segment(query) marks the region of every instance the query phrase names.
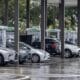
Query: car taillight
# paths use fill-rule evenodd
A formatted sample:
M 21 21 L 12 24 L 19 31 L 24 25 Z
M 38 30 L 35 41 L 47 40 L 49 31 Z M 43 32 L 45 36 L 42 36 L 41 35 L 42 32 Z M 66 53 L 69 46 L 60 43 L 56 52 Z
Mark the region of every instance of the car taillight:
M 52 44 L 51 46 L 52 48 L 56 48 L 56 44 Z

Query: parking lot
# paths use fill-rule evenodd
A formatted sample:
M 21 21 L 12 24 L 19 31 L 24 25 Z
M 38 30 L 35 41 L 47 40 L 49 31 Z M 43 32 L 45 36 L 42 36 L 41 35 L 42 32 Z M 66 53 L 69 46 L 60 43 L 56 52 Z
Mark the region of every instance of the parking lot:
M 80 78 L 80 0 L 0 0 L 0 80 L 79 80 Z
M 31 80 L 79 80 L 80 78 L 80 58 L 75 58 L 77 57 L 68 59 L 62 59 L 58 57 L 53 57 L 49 62 L 37 63 L 25 63 L 24 65 L 20 65 L 17 67 L 11 67 L 11 65 L 6 65 L 5 67 L 1 67 L 0 70 L 0 74 L 1 74 L 0 76 L 0 80 L 10 80 L 8 79 L 13 80 L 27 80 L 27 78 Z M 4 79 L 1 78 L 2 76 Z M 22 78 L 24 79 L 21 79 Z

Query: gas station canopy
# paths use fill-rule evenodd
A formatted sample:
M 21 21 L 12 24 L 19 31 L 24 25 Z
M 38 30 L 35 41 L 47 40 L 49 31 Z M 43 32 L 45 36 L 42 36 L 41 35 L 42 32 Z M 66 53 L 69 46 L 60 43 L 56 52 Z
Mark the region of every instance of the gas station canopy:
M 65 6 L 77 6 L 77 0 L 65 0 Z M 62 1 L 60 0 L 47 0 L 48 4 L 53 4 L 57 5 Z M 40 2 L 42 0 L 34 0 L 31 2 Z
M 65 6 L 77 6 L 77 0 L 65 0 Z M 55 4 L 53 3 L 58 4 L 62 1 L 60 0 L 48 0 L 48 4 Z

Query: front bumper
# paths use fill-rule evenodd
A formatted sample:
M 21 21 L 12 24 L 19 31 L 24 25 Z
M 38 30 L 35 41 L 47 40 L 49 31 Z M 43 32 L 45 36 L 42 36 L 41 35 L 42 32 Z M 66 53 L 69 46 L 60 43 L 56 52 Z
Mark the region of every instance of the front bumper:
M 8 63 L 13 64 L 18 62 L 19 61 L 18 58 L 19 57 L 16 53 L 15 55 L 12 55 L 8 57 Z
M 5 61 L 5 63 L 10 64 L 14 64 L 18 62 L 18 60 L 8 60 L 10 61 Z
M 7 63 L 14 64 L 18 62 L 18 60 L 12 61 L 14 60 L 10 60 L 11 61 L 7 61 L 9 62 Z
M 73 53 L 71 54 L 76 55 L 80 54 L 80 49 L 75 49 L 75 50 L 71 52 Z
M 41 61 L 49 61 L 50 59 L 50 55 L 46 55 Z

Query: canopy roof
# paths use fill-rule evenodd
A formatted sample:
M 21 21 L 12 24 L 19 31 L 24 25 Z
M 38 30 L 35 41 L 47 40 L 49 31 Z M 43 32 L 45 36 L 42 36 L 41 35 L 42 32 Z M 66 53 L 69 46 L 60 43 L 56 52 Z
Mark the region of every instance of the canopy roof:
M 77 0 L 64 0 L 65 2 L 65 6 L 77 6 Z M 55 4 L 53 3 L 58 4 L 62 1 L 60 0 L 48 0 L 48 4 Z
M 65 6 L 77 6 L 77 1 L 79 0 L 65 0 Z M 48 2 L 48 4 L 53 4 L 57 5 L 62 1 L 60 0 L 47 0 Z M 34 0 L 31 2 L 38 2 L 38 3 L 42 0 Z

